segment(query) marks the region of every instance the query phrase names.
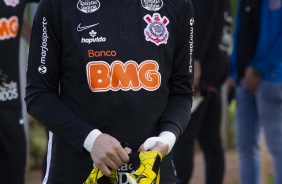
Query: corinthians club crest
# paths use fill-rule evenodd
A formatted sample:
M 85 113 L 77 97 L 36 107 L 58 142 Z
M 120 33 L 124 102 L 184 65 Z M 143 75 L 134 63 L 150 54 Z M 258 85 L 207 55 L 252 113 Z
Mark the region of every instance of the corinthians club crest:
M 146 28 L 144 30 L 145 37 L 147 41 L 150 41 L 154 43 L 158 46 L 161 44 L 166 44 L 169 36 L 169 33 L 166 26 L 170 23 L 169 22 L 168 18 L 164 16 L 162 18 L 159 13 L 154 13 L 152 17 L 149 15 L 148 14 L 144 16 L 144 19 L 148 24 Z
M 100 8 L 100 4 L 99 0 L 79 0 L 77 4 L 77 8 L 81 11 L 85 13 L 92 13 L 96 11 Z

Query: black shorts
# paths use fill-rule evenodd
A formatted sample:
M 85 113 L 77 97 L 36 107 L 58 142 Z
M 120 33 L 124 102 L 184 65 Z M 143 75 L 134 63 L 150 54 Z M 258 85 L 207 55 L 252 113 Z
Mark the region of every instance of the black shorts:
M 24 179 L 26 163 L 26 157 L 27 153 L 26 146 L 26 138 L 22 116 L 21 108 L 17 106 L 18 107 L 10 107 L 0 108 L 0 183 L 9 183 L 22 184 L 24 183 Z

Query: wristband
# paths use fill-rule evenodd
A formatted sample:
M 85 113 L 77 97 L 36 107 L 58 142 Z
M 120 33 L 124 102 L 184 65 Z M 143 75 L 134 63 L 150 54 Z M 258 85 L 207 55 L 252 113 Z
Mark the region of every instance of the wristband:
M 167 154 L 169 154 L 173 147 L 176 141 L 176 137 L 173 133 L 168 131 L 163 131 L 165 132 L 161 132 L 159 136 L 160 137 L 165 139 L 166 140 L 169 147 Z
M 160 133 L 159 137 L 152 137 L 147 139 L 144 143 L 144 148 L 147 152 L 147 150 L 153 148 L 155 146 L 156 142 L 161 142 L 167 145 L 168 145 L 168 150 L 166 154 L 166 155 L 169 154 L 173 147 L 176 141 L 176 136 L 172 133 L 168 131 L 165 131 Z
M 97 129 L 95 129 L 91 131 L 86 138 L 83 145 L 85 149 L 89 152 L 91 152 L 92 147 L 97 137 L 101 134 L 103 134 Z

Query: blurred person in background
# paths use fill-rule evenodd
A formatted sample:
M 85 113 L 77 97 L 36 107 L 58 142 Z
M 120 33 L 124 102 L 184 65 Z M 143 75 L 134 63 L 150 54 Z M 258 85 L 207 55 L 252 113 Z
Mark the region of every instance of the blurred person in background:
M 232 40 L 231 29 L 232 19 L 230 13 L 230 0 L 217 0 L 213 1 L 207 0 L 192 0 L 195 12 L 195 48 L 194 52 L 195 59 L 194 82 L 193 87 L 195 92 L 194 96 L 191 119 L 185 131 L 176 144 L 173 153 L 173 157 L 176 169 L 179 184 L 186 184 L 190 181 L 193 171 L 193 157 L 195 140 L 197 140 L 204 154 L 205 166 L 205 184 L 221 184 L 223 181 L 225 164 L 224 153 L 221 137 L 221 117 L 222 113 L 221 106 L 221 87 L 228 75 L 229 67 L 229 59 L 228 50 Z
M 17 0 L 5 0 L 0 2 L 0 78 L 0 184 L 4 183 L 23 184 L 24 182 L 27 155 L 26 138 L 24 127 L 24 121 L 22 111 L 22 107 L 20 91 L 19 66 L 19 60 L 20 38 L 22 34 L 28 44 L 29 43 L 30 33 L 30 27 L 28 21 L 23 19 L 24 11 L 27 3 L 32 1 L 25 0 L 21 1 Z
M 238 5 L 236 25 L 234 36 L 234 43 L 231 58 L 231 74 L 236 85 L 236 113 L 235 117 L 236 127 L 236 139 L 239 156 L 241 184 L 261 184 L 261 161 L 259 144 L 260 132 L 263 130 L 267 146 L 273 159 L 275 175 L 275 184 L 282 184 L 282 4 L 281 0 L 240 0 Z

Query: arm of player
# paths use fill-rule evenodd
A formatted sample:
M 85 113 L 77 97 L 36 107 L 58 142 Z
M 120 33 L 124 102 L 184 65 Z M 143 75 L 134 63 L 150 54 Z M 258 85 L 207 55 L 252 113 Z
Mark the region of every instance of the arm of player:
M 169 81 L 169 93 L 168 102 L 165 109 L 159 122 L 160 130 L 159 128 L 159 133 L 166 131 L 171 132 L 175 135 L 177 140 L 187 126 L 190 119 L 191 113 L 193 90 L 192 88 L 194 71 L 193 44 L 194 43 L 193 38 L 194 28 L 193 7 L 190 1 L 183 1 L 184 4 L 181 5 L 178 12 L 179 12 L 180 20 L 178 24 L 182 25 L 180 30 L 176 37 L 175 52 L 173 61 L 172 70 Z

